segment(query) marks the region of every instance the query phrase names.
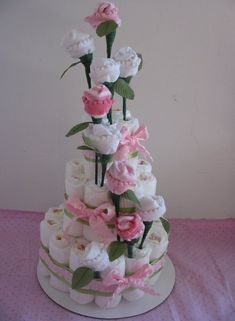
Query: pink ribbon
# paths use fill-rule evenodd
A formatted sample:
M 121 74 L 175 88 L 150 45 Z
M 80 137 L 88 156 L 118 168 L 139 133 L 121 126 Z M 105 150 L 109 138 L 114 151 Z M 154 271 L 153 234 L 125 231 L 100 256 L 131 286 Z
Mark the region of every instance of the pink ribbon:
M 147 129 L 147 127 L 143 125 L 140 125 L 138 129 L 133 133 L 130 133 L 128 129 L 126 127 L 122 127 L 121 130 L 122 138 L 120 142 L 120 145 L 119 150 L 127 146 L 129 150 L 129 152 L 136 151 L 138 151 L 146 157 L 150 158 L 152 161 L 152 158 L 150 154 L 142 144 L 141 146 L 140 141 L 148 139 L 149 135 Z
M 63 233 L 63 237 L 68 238 L 69 229 L 74 222 L 78 219 L 84 219 L 88 220 L 90 227 L 95 231 L 93 232 L 97 233 L 102 239 L 106 246 L 115 239 L 115 236 L 107 226 L 105 222 L 110 221 L 115 215 L 115 207 L 107 202 L 102 204 L 94 209 L 89 208 L 76 196 L 74 196 L 65 201 L 65 208 L 74 215 L 74 217 Z
M 149 264 L 145 264 L 138 270 L 135 273 L 128 277 L 123 277 L 118 271 L 114 269 L 109 272 L 105 277 L 103 280 L 103 284 L 106 286 L 116 285 L 116 289 L 114 291 L 112 298 L 108 301 L 107 305 L 111 304 L 112 300 L 114 300 L 120 293 L 126 289 L 131 288 L 136 288 L 142 290 L 146 293 L 153 295 L 160 295 L 156 291 L 145 283 L 146 278 L 147 278 L 158 268 L 162 267 L 162 263 L 160 261 L 157 267 L 156 264 L 154 267 Z

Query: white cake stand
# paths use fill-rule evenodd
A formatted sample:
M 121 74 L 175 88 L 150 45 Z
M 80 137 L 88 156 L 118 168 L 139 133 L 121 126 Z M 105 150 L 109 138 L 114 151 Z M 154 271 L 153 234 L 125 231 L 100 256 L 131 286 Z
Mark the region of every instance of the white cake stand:
M 175 270 L 172 262 L 167 255 L 164 267 L 159 278 L 153 287 L 160 295 L 158 296 L 152 296 L 147 294 L 142 298 L 137 301 L 133 302 L 129 302 L 123 299 L 120 303 L 116 308 L 108 309 L 102 309 L 97 306 L 93 303 L 82 305 L 78 304 L 70 298 L 68 293 L 64 293 L 53 288 L 49 283 L 49 278 L 47 277 L 41 276 L 37 269 L 37 277 L 40 285 L 43 290 L 54 302 L 68 310 L 80 315 L 92 317 L 96 318 L 109 319 L 122 318 L 140 315 L 149 311 L 161 304 L 170 294 L 173 289 L 175 282 Z

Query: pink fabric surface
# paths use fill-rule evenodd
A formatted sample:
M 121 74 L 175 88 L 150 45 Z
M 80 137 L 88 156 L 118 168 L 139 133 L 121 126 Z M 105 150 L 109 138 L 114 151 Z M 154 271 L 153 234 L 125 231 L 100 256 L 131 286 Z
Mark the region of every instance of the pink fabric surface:
M 230 219 L 224 220 L 177 220 L 171 220 L 172 228 L 170 239 L 169 255 L 176 267 L 176 284 L 171 296 L 160 306 L 141 316 L 131 318 L 127 320 L 164 321 L 235 321 L 235 220 Z M 42 213 L 0 210 L 0 321 L 79 321 L 95 320 L 90 318 L 74 314 L 60 307 L 51 301 L 44 293 L 38 284 L 36 277 L 36 267 L 38 258 L 39 238 L 39 223 L 43 217 Z

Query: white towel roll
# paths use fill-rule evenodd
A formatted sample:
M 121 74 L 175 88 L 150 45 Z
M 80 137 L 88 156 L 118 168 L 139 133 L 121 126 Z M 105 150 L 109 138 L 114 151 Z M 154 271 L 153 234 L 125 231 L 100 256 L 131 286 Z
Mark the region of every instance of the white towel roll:
M 143 175 L 147 175 L 152 173 L 152 165 L 148 161 L 143 159 L 139 159 L 138 162 L 137 171 L 136 169 L 137 173 L 137 176 Z
M 118 306 L 122 298 L 122 295 L 117 295 L 115 298 L 110 300 L 110 297 L 98 296 L 95 297 L 95 304 L 101 308 L 114 308 Z
M 145 196 L 140 199 L 139 198 L 140 205 L 137 206 L 137 213 L 142 217 L 143 221 L 155 221 L 157 220 L 165 214 L 166 210 L 165 204 L 164 200 L 162 196 Z
M 126 299 L 126 300 L 131 302 L 139 300 L 140 298 L 144 296 L 144 294 L 145 294 L 143 290 L 138 289 L 135 289 L 131 290 L 127 290 L 122 293 L 124 299 Z
M 67 177 L 65 181 L 65 187 L 66 193 L 68 196 L 72 196 L 76 195 L 82 202 L 84 198 L 84 191 L 85 179 L 82 179 L 82 181 L 79 177 L 73 176 L 69 177 Z
M 78 238 L 72 246 L 71 249 L 70 253 L 69 264 L 70 268 L 74 271 L 79 267 L 81 267 L 82 261 L 80 258 L 84 256 L 84 252 L 88 243 L 89 243 L 87 240 L 81 237 L 82 238 Z
M 41 221 L 40 226 L 40 239 L 43 245 L 48 248 L 49 244 L 49 239 L 51 235 L 55 232 L 59 231 L 62 227 L 61 221 L 58 218 L 57 220 L 53 219 L 45 219 Z
M 152 196 L 156 194 L 157 181 L 156 177 L 152 174 L 140 174 L 142 175 L 138 176 L 138 181 L 139 181 L 141 186 L 142 186 L 144 192 L 144 196 Z
M 95 242 L 91 242 L 86 245 L 84 244 L 77 246 L 73 246 L 71 250 L 69 264 L 70 262 L 70 268 L 75 271 L 78 267 L 85 266 L 94 270 L 95 271 L 102 271 L 107 268 L 107 267 L 109 263 L 109 258 L 107 252 L 102 243 Z M 85 245 L 85 250 L 84 248 Z
M 154 222 L 148 234 L 145 244 L 151 248 L 150 259 L 151 260 L 156 259 L 162 256 L 162 254 L 166 252 L 167 251 L 168 243 L 169 243 L 168 239 L 168 235 L 162 225 L 161 222 Z
M 85 173 L 84 169 L 84 165 L 82 161 L 80 160 L 75 159 L 68 161 L 66 164 L 65 173 L 65 177 L 77 177 L 81 179 L 81 181 L 84 177 Z
M 129 131 L 131 133 L 135 132 L 139 127 L 139 122 L 137 118 L 132 118 L 126 121 L 122 120 L 120 120 L 118 124 L 118 128 L 126 127 Z
M 69 242 L 69 241 L 62 237 L 62 232 L 59 232 L 52 234 L 49 240 L 49 252 L 52 258 L 58 262 L 67 266 L 69 265 L 69 259 L 71 246 Z
M 84 151 L 83 156 L 84 154 L 84 166 L 85 176 L 87 180 L 94 180 L 95 178 L 95 152 L 93 151 Z M 99 161 L 98 164 L 98 177 L 100 180 L 101 176 L 101 171 L 102 171 L 101 167 L 101 163 Z
M 61 207 L 51 207 L 53 208 L 49 208 L 49 209 L 45 214 L 45 219 L 50 219 L 54 220 L 58 221 L 57 220 L 61 221 L 62 224 L 64 213 L 64 209 Z
M 50 275 L 49 282 L 51 286 L 60 291 L 65 292 L 69 292 L 69 286 L 63 282 L 53 274 L 51 273 Z
M 111 262 L 109 262 L 109 264 L 107 268 L 101 272 L 100 273 L 101 278 L 104 278 L 110 271 L 114 269 L 118 271 L 121 276 L 124 276 L 125 274 L 125 258 L 123 254 L 122 256 L 121 256 L 115 260 Z
M 122 108 L 119 108 L 114 106 L 113 108 L 112 106 L 112 117 L 113 123 L 117 123 L 121 121 L 123 121 L 123 112 Z M 126 118 L 127 120 L 131 119 L 131 114 L 129 110 L 126 110 Z
M 78 221 L 73 221 L 73 217 L 72 216 L 70 217 L 67 212 L 65 212 L 63 222 L 63 232 L 69 226 L 70 226 L 68 232 L 69 235 L 74 237 L 78 237 L 83 235 L 83 224 Z
M 91 303 L 94 299 L 94 295 L 88 294 L 84 294 L 70 288 L 69 290 L 69 294 L 72 299 L 79 304 L 86 304 Z
M 88 181 L 85 186 L 84 199 L 85 204 L 86 204 L 91 207 L 97 207 L 103 203 L 108 202 L 110 202 L 109 195 L 109 191 L 106 185 L 102 186 L 104 187 L 98 187 L 100 186 L 96 185 L 94 181 Z
M 50 275 L 50 273 L 46 266 L 44 265 L 40 259 L 39 258 L 38 267 L 39 274 L 46 277 Z
M 148 245 L 144 244 L 143 249 L 138 249 L 135 245 L 133 248 L 133 258 L 130 258 L 126 257 L 126 273 L 129 274 L 135 273 L 137 270 L 141 268 L 144 264 L 148 264 L 150 259 L 151 247 Z

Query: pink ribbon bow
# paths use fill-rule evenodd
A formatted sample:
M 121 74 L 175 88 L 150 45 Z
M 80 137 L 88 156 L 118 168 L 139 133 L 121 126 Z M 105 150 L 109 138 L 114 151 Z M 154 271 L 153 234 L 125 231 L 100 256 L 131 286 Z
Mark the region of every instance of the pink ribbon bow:
M 70 224 L 67 227 L 63 233 L 63 237 L 68 238 L 69 229 L 74 222 L 78 219 L 84 219 L 88 220 L 90 227 L 95 231 L 93 232 L 97 233 L 102 239 L 106 246 L 115 239 L 115 236 L 107 226 L 105 222 L 109 222 L 115 215 L 115 207 L 107 202 L 102 204 L 94 209 L 89 208 L 76 196 L 74 196 L 65 201 L 65 208 L 74 215 L 74 217 Z
M 123 291 L 128 288 L 136 288 L 142 290 L 146 293 L 153 295 L 160 295 L 156 291 L 145 283 L 146 278 L 150 276 L 156 269 L 156 265 L 154 268 L 152 265 L 148 264 L 144 264 L 142 267 L 129 277 L 124 277 L 120 275 L 119 271 L 118 271 L 114 269 L 109 272 L 105 277 L 103 280 L 103 284 L 106 286 L 117 285 L 116 289 L 114 291 L 112 298 L 108 301 L 108 305 Z M 160 263 L 158 267 L 163 265 Z
M 118 148 L 117 153 L 122 153 L 122 149 L 129 152 L 135 151 L 139 151 L 144 156 L 150 158 L 152 161 L 152 158 L 150 154 L 142 144 L 141 146 L 140 141 L 148 139 L 149 135 L 147 129 L 147 127 L 143 125 L 140 125 L 138 129 L 133 133 L 130 133 L 128 129 L 125 126 L 121 128 L 120 133 L 121 131 L 122 136 L 119 147 Z

